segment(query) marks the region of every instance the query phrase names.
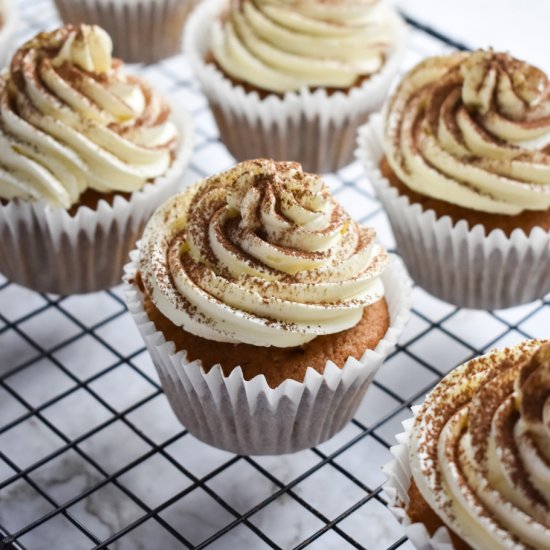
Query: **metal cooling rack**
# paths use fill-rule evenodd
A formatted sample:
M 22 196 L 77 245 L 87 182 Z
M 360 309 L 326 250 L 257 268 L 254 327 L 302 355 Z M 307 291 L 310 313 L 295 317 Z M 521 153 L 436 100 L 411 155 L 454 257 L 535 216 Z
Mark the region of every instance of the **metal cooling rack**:
M 352 548 L 413 548 L 388 510 L 380 487 L 384 480 L 380 467 L 391 459 L 389 449 L 411 404 L 416 402 L 452 367 L 496 345 L 513 344 L 524 338 L 548 336 L 550 309 L 549 299 L 506 311 L 476 312 L 456 309 L 415 288 L 413 317 L 396 350 L 378 374 L 353 422 L 332 440 L 314 449 L 283 457 L 249 457 L 232 455 L 201 444 L 178 424 L 162 393 L 154 369 L 117 289 L 88 296 L 61 297 L 35 293 L 10 283 L 0 276 L 0 549 L 143 549 L 216 548 L 227 549 L 300 548 L 339 549 Z M 194 115 L 198 136 L 196 150 L 186 178 L 188 182 L 229 167 L 233 161 L 219 141 L 213 118 L 182 56 L 150 67 L 138 67 L 156 86 L 170 94 Z M 395 244 L 385 217 L 357 163 L 327 177 L 335 195 L 360 222 L 375 226 L 384 244 L 390 248 Z M 407 17 L 412 33 L 406 69 L 426 56 L 466 46 Z M 22 0 L 18 43 L 39 31 L 59 24 L 51 0 Z

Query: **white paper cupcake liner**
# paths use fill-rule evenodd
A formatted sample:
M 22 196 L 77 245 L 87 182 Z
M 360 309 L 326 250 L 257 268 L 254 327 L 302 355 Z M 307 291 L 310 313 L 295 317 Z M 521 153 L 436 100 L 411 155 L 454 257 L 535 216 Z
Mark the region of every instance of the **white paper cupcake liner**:
M 374 350 L 367 350 L 360 360 L 349 357 L 342 370 L 328 359 L 323 375 L 309 367 L 302 383 L 288 379 L 274 389 L 270 388 L 264 376 L 260 375 L 248 381 L 244 379 L 241 367 L 236 367 L 227 378 L 217 364 L 206 374 L 199 360 L 189 362 L 185 351 L 176 352 L 173 342 L 166 340 L 149 319 L 143 308 L 143 294 L 132 281 L 137 269 L 138 250 L 131 253 L 132 262 L 125 267 L 125 291 L 126 301 L 150 353 L 171 406 L 181 423 L 197 438 L 213 446 L 240 454 L 281 454 L 294 452 L 317 445 L 333 436 L 351 420 L 376 372 L 393 348 L 409 317 L 410 305 L 410 281 L 403 267 L 393 258 L 383 277 L 391 320 L 390 328 Z
M 408 493 L 412 477 L 409 459 L 409 438 L 414 423 L 414 419 L 420 407 L 412 407 L 413 417 L 406 420 L 402 423 L 405 431 L 395 436 L 399 444 L 390 448 L 390 452 L 395 457 L 393 461 L 385 465 L 382 469 L 387 479 L 383 489 L 388 501 L 388 507 L 404 528 L 406 535 L 418 550 L 453 550 L 453 545 L 449 531 L 446 527 L 440 527 L 432 537 L 424 524 L 417 522 L 413 523 L 407 514 L 406 509 L 409 503 Z
M 380 172 L 379 164 L 383 156 L 383 117 L 378 114 L 371 117 L 370 121 L 359 130 L 357 156 L 364 166 L 368 180 L 372 183 L 387 213 L 396 239 L 398 252 L 402 257 L 413 279 L 422 287 L 436 297 L 461 307 L 490 310 L 515 306 L 542 298 L 550 289 L 550 232 L 535 227 L 528 235 L 522 230 L 516 228 L 509 237 L 502 230 L 494 230 L 487 234 L 483 225 L 477 225 L 470 228 L 465 220 L 454 223 L 449 216 L 437 218 L 433 210 L 424 210 L 420 204 L 411 204 L 408 197 L 401 195 Z
M 95 209 L 81 206 L 73 217 L 66 209 L 53 207 L 43 201 L 36 202 L 10 201 L 4 205 L 0 204 L 0 271 L 11 281 L 38 291 L 65 295 L 92 292 L 112 287 L 119 283 L 129 254 L 154 210 L 170 196 L 178 191 L 181 178 L 189 160 L 193 146 L 193 133 L 191 119 L 183 113 L 174 116 L 180 135 L 178 149 L 171 167 L 165 175 L 151 183 L 146 184 L 142 190 L 132 193 L 128 199 L 116 195 L 112 205 L 101 199 Z
M 128 63 L 138 62 L 151 63 L 179 53 L 181 46 L 181 36 L 184 23 L 189 13 L 196 4 L 196 0 L 54 0 L 64 23 L 82 23 L 97 24 L 106 30 L 113 39 L 115 55 Z
M 396 43 L 382 70 L 371 78 L 346 92 L 329 93 L 324 89 L 318 89 L 313 92 L 306 89 L 299 92 L 288 92 L 282 96 L 271 94 L 263 98 L 256 92 L 246 92 L 242 86 L 235 85 L 214 65 L 205 61 L 209 48 L 209 30 L 212 23 L 226 4 L 228 0 L 206 0 L 199 5 L 189 18 L 184 34 L 184 49 L 208 99 L 223 141 L 233 156 L 240 161 L 252 158 L 272 158 L 276 160 L 291 160 L 300 162 L 306 171 L 317 173 L 332 172 L 352 161 L 357 128 L 368 119 L 369 114 L 378 110 L 384 101 L 391 82 L 399 68 L 406 47 L 406 27 L 399 17 L 395 15 Z
M 17 28 L 18 20 L 18 5 L 16 0 L 0 0 L 0 15 L 2 22 L 0 28 L 0 69 L 3 69 L 9 61 L 11 57 L 11 51 L 10 44 Z

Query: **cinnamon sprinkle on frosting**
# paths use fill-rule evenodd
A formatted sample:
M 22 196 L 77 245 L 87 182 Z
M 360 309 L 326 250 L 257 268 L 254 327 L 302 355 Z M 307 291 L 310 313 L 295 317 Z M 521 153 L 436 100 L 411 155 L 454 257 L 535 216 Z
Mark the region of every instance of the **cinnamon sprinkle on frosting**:
M 375 231 L 361 227 L 349 217 L 331 195 L 320 177 L 302 172 L 300 164 L 260 159 L 241 163 L 228 172 L 207 179 L 170 200 L 157 211 L 145 230 L 140 252 L 140 270 L 146 291 L 163 315 L 192 334 L 211 340 L 266 346 L 289 347 L 301 345 L 320 335 L 343 331 L 356 325 L 362 317 L 363 309 L 381 298 L 384 292 L 380 276 L 389 260 L 387 254 L 375 241 Z
M 127 75 L 121 62 L 112 58 L 112 42 L 107 33 L 97 26 L 69 25 L 53 31 L 41 33 L 21 46 L 13 57 L 9 70 L 0 77 L 0 147 L 3 152 L 0 162 L 0 200 L 42 200 L 56 207 L 69 208 L 78 203 L 80 196 L 88 191 L 106 194 L 115 192 L 128 193 L 140 190 L 147 182 L 164 175 L 170 166 L 177 137 L 176 125 L 170 120 L 170 107 L 141 79 Z
M 414 192 L 461 207 L 492 214 L 516 215 L 526 210 L 547 210 L 550 206 L 550 81 L 542 71 L 505 53 L 480 50 L 472 53 L 460 53 L 425 59 L 407 74 L 388 105 L 385 120 L 385 153 L 392 170 L 403 183 Z
M 410 463 L 415 484 L 428 504 L 454 532 L 474 548 L 550 548 L 550 341 L 533 340 L 512 348 L 495 350 L 456 369 L 441 381 L 428 397 L 417 415 L 410 439 Z

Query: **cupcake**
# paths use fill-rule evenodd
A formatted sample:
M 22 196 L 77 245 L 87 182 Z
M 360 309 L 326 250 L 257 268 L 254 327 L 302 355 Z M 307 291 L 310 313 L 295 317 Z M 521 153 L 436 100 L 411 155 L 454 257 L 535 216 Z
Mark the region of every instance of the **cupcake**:
M 0 0 L 0 68 L 4 67 L 8 60 L 9 45 L 17 27 L 17 3 L 13 0 Z
M 392 450 L 398 460 L 386 468 L 389 478 L 386 490 L 410 538 L 417 548 L 444 549 L 550 548 L 550 341 L 532 340 L 513 348 L 496 350 L 460 366 L 444 378 L 426 399 L 406 433 L 401 436 L 401 444 Z
M 151 63 L 179 53 L 181 46 L 181 38 L 183 26 L 188 14 L 196 4 L 196 0 L 54 0 L 64 24 L 97 24 L 106 30 L 114 40 L 114 54 L 129 63 Z
M 382 103 L 403 55 L 405 27 L 398 15 L 384 3 L 376 0 L 338 0 L 330 3 L 313 0 L 243 0 L 237 3 L 226 0 L 205 0 L 189 18 L 184 39 L 185 51 L 208 99 L 224 143 L 237 160 L 265 157 L 301 162 L 305 170 L 316 172 L 332 172 L 352 161 L 356 130 Z
M 214 446 L 242 454 L 281 454 L 311 447 L 331 437 L 351 419 L 375 373 L 392 348 L 408 317 L 409 279 L 376 241 L 374 230 L 358 226 L 336 202 L 319 176 L 303 172 L 298 163 L 257 160 L 240 163 L 227 172 L 204 180 L 167 201 L 152 217 L 127 269 L 126 301 L 148 348 L 172 408 L 183 425 L 198 438 Z
M 488 50 L 426 59 L 407 74 L 381 116 L 375 117 L 360 130 L 358 155 L 365 165 L 367 174 L 386 210 L 393 228 L 398 248 L 414 280 L 433 295 L 459 306 L 483 309 L 505 308 L 542 298 L 550 289 L 550 110 L 550 82 L 542 71 L 509 55 Z
M 38 291 L 65 294 L 89 292 L 111 287 L 119 282 L 127 256 L 155 208 L 176 191 L 191 148 L 191 128 L 185 116 L 174 117 L 168 104 L 141 79 L 126 74 L 120 61 L 111 59 L 111 38 L 99 27 L 82 25 L 40 34 L 22 46 L 14 55 L 9 70 L 0 79 L 0 146 L 3 152 L 0 167 L 0 270 L 8 279 Z

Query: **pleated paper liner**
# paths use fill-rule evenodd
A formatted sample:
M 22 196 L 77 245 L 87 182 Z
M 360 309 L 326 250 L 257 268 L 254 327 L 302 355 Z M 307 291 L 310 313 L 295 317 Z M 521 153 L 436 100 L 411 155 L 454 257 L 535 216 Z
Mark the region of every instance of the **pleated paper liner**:
M 369 114 L 378 110 L 384 101 L 392 79 L 397 74 L 406 46 L 406 27 L 397 14 L 394 21 L 396 42 L 381 71 L 357 86 L 343 92 L 328 93 L 324 88 L 313 91 L 288 92 L 281 96 L 273 93 L 262 99 L 257 92 L 246 92 L 242 86 L 233 84 L 218 68 L 206 61 L 209 50 L 209 28 L 227 4 L 227 0 L 204 0 L 191 15 L 186 26 L 184 37 L 184 50 L 208 99 L 219 129 L 222 140 L 234 157 L 239 161 L 254 158 L 272 158 L 276 160 L 291 160 L 300 162 L 305 171 L 317 173 L 332 172 L 352 162 L 357 128 L 368 119 Z
M 18 6 L 16 0 L 0 0 L 0 70 L 6 67 L 9 62 L 12 51 L 11 45 L 13 41 L 13 37 L 17 29 L 18 21 Z
M 175 352 L 175 345 L 157 330 L 144 311 L 142 293 L 132 281 L 137 268 L 138 250 L 132 252 L 132 262 L 126 266 L 126 282 L 125 293 L 128 307 L 140 331 L 153 360 L 163 387 L 175 414 L 186 429 L 199 439 L 213 446 L 236 453 L 257 455 L 291 453 L 320 444 L 341 430 L 352 418 L 364 396 L 375 374 L 393 348 L 409 317 L 410 305 L 410 280 L 401 265 L 393 258 L 383 277 L 391 320 L 390 328 L 374 350 L 367 350 L 359 360 L 350 357 L 341 369 L 328 359 L 323 375 L 309 368 L 302 383 L 289 379 L 274 389 L 269 387 L 263 374 L 245 381 L 240 366 L 225 377 L 220 366 L 216 365 L 206 374 L 199 361 L 189 362 L 185 351 Z
M 413 279 L 423 288 L 438 298 L 461 307 L 488 310 L 511 307 L 530 302 L 544 297 L 550 290 L 550 232 L 535 227 L 528 235 L 522 229 L 515 229 L 509 237 L 502 230 L 494 230 L 487 234 L 482 224 L 470 228 L 465 220 L 455 223 L 447 216 L 437 218 L 433 210 L 424 210 L 420 204 L 411 204 L 408 197 L 399 194 L 382 174 L 378 166 L 383 156 L 383 115 L 377 114 L 359 130 L 357 156 L 362 163 L 368 179 L 372 184 L 388 215 L 397 243 L 397 251 L 402 257 Z
M 100 200 L 95 210 L 82 205 L 72 217 L 66 209 L 53 207 L 43 201 L 36 202 L 10 201 L 4 205 L 0 204 L 0 270 L 9 280 L 37 291 L 66 295 L 92 292 L 112 287 L 119 283 L 129 254 L 142 233 L 145 225 L 155 209 L 169 197 L 179 190 L 182 175 L 188 163 L 193 146 L 193 136 L 192 123 L 187 115 L 180 113 L 173 117 L 179 129 L 179 142 L 173 163 L 165 175 L 145 185 L 143 189 L 132 193 L 128 199 L 118 195 L 111 204 L 104 200 Z
M 387 480 L 384 486 L 384 491 L 387 497 L 389 508 L 404 528 L 406 535 L 418 550 L 453 550 L 453 545 L 449 531 L 446 527 L 440 527 L 432 536 L 424 524 L 417 522 L 412 522 L 406 511 L 409 501 L 408 493 L 412 477 L 409 460 L 409 439 L 415 416 L 420 407 L 412 407 L 413 417 L 403 421 L 404 432 L 396 436 L 398 444 L 390 448 L 394 460 L 382 467 Z
M 181 49 L 181 35 L 186 18 L 198 0 L 54 0 L 64 23 L 80 23 L 97 24 L 106 30 L 113 39 L 115 56 L 128 63 L 151 63 L 179 53 Z

